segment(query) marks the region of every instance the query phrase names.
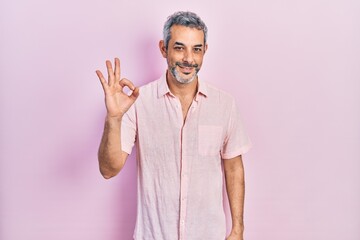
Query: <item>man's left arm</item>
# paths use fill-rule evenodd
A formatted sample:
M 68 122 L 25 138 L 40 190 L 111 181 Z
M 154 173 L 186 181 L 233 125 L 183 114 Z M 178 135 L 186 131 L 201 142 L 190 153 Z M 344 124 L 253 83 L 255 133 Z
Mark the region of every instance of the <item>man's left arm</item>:
M 227 238 L 227 240 L 243 240 L 244 225 L 243 220 L 244 202 L 245 186 L 244 173 L 244 169 L 241 155 L 230 159 L 223 159 L 226 185 L 230 208 L 232 220 L 232 229 L 230 234 Z

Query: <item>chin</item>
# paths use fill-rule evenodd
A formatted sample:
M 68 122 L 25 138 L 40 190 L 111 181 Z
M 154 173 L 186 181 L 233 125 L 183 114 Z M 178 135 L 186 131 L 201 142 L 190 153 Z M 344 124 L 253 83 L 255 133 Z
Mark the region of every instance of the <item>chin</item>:
M 197 72 L 194 72 L 196 73 L 186 75 L 187 74 L 179 73 L 174 67 L 173 69 L 172 67 L 171 72 L 173 76 L 176 80 L 178 82 L 182 84 L 188 84 L 192 82 L 196 79 L 197 75 Z M 185 76 L 181 76 L 181 75 L 185 75 Z
M 195 72 L 193 75 L 189 76 L 187 74 L 186 78 L 184 78 L 180 76 L 179 75 L 175 76 L 175 79 L 180 83 L 184 84 L 188 84 L 192 82 L 196 79 L 197 75 Z

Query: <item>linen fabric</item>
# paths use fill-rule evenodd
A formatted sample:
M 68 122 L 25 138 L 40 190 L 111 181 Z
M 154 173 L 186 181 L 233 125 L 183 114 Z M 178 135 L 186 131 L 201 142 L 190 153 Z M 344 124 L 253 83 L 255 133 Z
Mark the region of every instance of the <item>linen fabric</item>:
M 140 88 L 140 94 L 137 100 L 123 117 L 121 131 L 122 150 L 130 154 L 135 143 L 137 148 L 138 192 L 137 199 L 137 221 L 133 239 L 140 240 L 192 240 L 199 239 L 216 240 L 225 239 L 226 232 L 225 217 L 223 206 L 223 174 L 222 159 L 226 160 L 243 154 L 248 151 L 251 145 L 236 107 L 234 99 L 228 94 L 202 81 L 198 81 L 198 89 L 184 122 L 179 99 L 170 92 L 166 81 L 166 73 L 161 78 Z

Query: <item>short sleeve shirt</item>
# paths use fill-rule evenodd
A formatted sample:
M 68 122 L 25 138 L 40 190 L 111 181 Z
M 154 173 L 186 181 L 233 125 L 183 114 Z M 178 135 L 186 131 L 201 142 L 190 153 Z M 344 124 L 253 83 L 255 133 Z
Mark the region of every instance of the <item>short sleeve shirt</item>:
M 121 130 L 122 150 L 130 154 L 135 144 L 137 148 L 138 191 L 137 221 L 133 239 L 140 240 L 190 240 L 199 239 L 216 240 L 225 239 L 226 232 L 225 217 L 223 206 L 223 174 L 222 161 L 241 155 L 248 151 L 251 145 L 233 98 L 228 94 L 202 81 L 198 81 L 198 89 L 184 122 L 183 118 L 180 100 L 170 92 L 164 74 L 161 78 L 140 88 L 140 94 L 134 105 L 130 108 L 123 118 Z

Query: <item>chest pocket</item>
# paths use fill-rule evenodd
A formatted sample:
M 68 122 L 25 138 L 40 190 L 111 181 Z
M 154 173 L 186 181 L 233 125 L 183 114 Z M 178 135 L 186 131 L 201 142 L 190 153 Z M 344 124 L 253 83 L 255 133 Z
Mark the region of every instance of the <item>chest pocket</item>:
M 200 125 L 198 129 L 198 150 L 200 155 L 203 156 L 210 156 L 219 155 L 222 146 L 223 140 L 222 134 L 223 130 L 222 126 L 206 125 Z

